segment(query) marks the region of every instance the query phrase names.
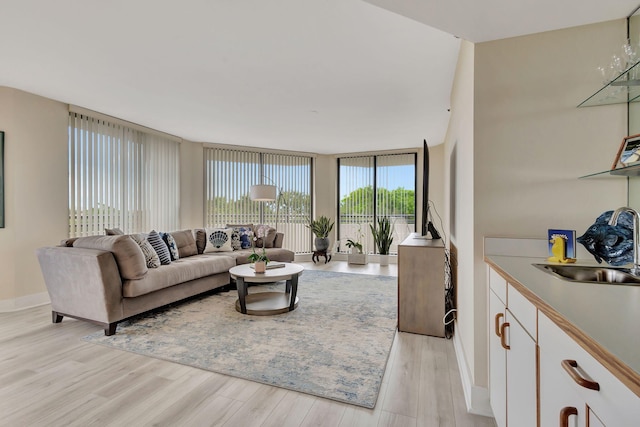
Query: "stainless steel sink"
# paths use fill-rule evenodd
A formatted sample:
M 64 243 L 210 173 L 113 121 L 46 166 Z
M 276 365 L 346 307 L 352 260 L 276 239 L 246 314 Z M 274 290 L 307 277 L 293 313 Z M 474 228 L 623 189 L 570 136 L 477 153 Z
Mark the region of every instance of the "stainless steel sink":
M 568 265 L 542 264 L 532 264 L 536 267 L 550 274 L 565 280 L 576 282 L 580 282 L 604 284 L 615 284 L 640 285 L 640 276 L 631 275 L 631 269 L 625 268 L 610 267 L 590 266 Z

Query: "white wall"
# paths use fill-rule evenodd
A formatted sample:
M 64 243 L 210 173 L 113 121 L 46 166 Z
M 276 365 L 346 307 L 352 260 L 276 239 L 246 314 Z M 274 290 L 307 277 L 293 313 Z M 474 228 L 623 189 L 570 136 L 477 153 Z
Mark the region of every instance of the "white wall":
M 318 155 L 315 159 L 315 173 L 313 191 L 313 205 L 314 217 L 317 218 L 321 216 L 325 216 L 331 220 L 336 221 L 337 217 L 337 186 L 336 182 L 337 170 L 337 162 L 335 156 L 325 155 Z M 336 244 L 337 226 L 335 226 L 329 236 L 332 247 Z
M 451 98 L 451 117 L 445 143 L 444 165 L 445 169 L 445 215 L 447 232 L 451 241 L 457 248 L 457 305 L 456 338 L 458 357 L 464 362 L 459 365 L 465 388 L 468 407 L 473 407 L 475 412 L 483 413 L 477 406 L 482 406 L 472 401 L 473 397 L 470 389 L 474 383 L 473 378 L 476 366 L 476 340 L 485 337 L 482 320 L 476 328 L 476 300 L 482 291 L 474 286 L 474 169 L 474 44 L 464 41 L 461 45 Z
M 461 60 L 452 95 L 452 120 L 447 138 L 448 155 L 455 148 L 455 161 L 446 173 L 451 180 L 450 197 L 453 239 L 459 249 L 458 318 L 457 327 L 466 367 L 460 369 L 470 373 L 471 383 L 467 391 L 471 393 L 487 387 L 487 286 L 482 244 L 485 236 L 546 238 L 547 228 L 571 228 L 582 234 L 600 213 L 626 204 L 626 181 L 622 179 L 577 179 L 583 175 L 609 169 L 621 138 L 626 134 L 626 109 L 624 105 L 584 108 L 575 107 L 599 87 L 601 81 L 596 67 L 607 63 L 625 39 L 625 20 L 609 22 L 478 44 L 472 49 L 465 43 L 461 52 Z M 468 107 L 469 91 L 473 91 L 473 107 Z M 469 164 L 469 152 L 474 162 Z M 474 83 L 469 82 L 470 72 Z
M 29 305 L 47 301 L 46 291 L 34 250 L 38 247 L 55 244 L 68 235 L 68 166 L 67 162 L 68 124 L 68 106 L 64 104 L 7 87 L 0 87 L 0 130 L 5 131 L 5 228 L 0 229 L 0 311 L 9 311 L 23 305 Z
M 181 145 L 180 150 L 180 223 L 182 229 L 190 229 L 203 227 L 205 223 L 204 204 L 204 144 L 184 141 Z

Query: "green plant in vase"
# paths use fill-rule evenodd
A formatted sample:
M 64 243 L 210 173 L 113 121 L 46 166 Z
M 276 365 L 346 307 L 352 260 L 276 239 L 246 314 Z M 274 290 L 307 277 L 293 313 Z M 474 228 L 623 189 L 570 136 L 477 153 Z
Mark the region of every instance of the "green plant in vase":
M 316 250 L 321 251 L 326 251 L 329 247 L 329 240 L 328 236 L 333 228 L 335 223 L 328 218 L 324 216 L 320 216 L 317 220 L 312 220 L 309 224 L 305 225 L 308 228 L 313 232 L 316 237 L 314 242 L 316 247 Z
M 369 224 L 377 250 L 380 256 L 380 265 L 388 265 L 388 257 L 390 248 L 393 241 L 393 227 L 389 218 L 385 216 L 378 219 L 376 228 L 373 224 Z
M 361 243 L 353 241 L 352 239 L 347 239 L 346 247 L 353 249 L 356 249 L 359 254 L 361 254 L 363 250 L 363 247 Z
M 255 249 L 255 247 L 253 247 L 253 253 L 251 253 L 248 257 L 248 261 L 252 263 L 259 262 L 261 261 L 267 263 L 270 261 L 267 256 L 266 252 L 264 248 L 262 248 L 262 253 L 257 253 Z
M 254 236 L 252 240 L 253 241 L 252 246 L 252 253 L 247 257 L 248 261 L 254 264 L 254 269 L 256 273 L 264 273 L 266 270 L 266 266 L 269 262 L 264 245 L 264 236 L 263 239 L 263 245 L 261 253 L 256 252 L 256 245 L 257 237 Z
M 357 237 L 354 239 L 347 239 L 347 241 L 346 246 L 351 249 L 352 249 L 352 253 L 354 253 L 353 249 L 357 250 L 358 255 L 363 253 L 363 246 L 361 242 L 364 238 L 364 235 L 361 228 L 361 225 L 358 225 L 357 233 L 356 231 Z

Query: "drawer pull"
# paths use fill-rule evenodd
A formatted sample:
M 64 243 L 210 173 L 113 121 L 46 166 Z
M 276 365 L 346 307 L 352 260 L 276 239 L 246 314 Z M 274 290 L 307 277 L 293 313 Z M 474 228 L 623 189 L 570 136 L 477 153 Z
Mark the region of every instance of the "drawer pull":
M 576 369 L 579 366 L 575 360 L 563 360 L 561 363 L 564 369 L 577 384 L 585 388 L 598 391 L 600 390 L 599 384 L 597 382 L 589 380 L 584 378 L 578 373 Z
M 569 417 L 572 415 L 577 415 L 578 413 L 577 408 L 573 407 L 565 407 L 561 409 L 560 414 L 560 421 L 559 426 L 562 427 L 569 427 Z
M 499 337 L 501 337 L 500 324 L 500 319 L 504 317 L 504 313 L 497 313 L 495 316 L 495 334 Z
M 510 350 L 510 345 L 507 345 L 506 342 L 505 337 L 506 339 L 505 329 L 510 326 L 509 322 L 506 322 L 501 325 L 500 330 L 500 339 L 502 347 L 507 350 Z

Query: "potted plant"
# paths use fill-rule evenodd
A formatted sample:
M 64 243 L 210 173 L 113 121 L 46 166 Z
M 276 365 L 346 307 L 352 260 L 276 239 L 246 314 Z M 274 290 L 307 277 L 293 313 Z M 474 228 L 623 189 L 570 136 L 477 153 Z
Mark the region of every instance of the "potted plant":
M 321 251 L 326 252 L 330 245 L 330 242 L 328 236 L 334 226 L 334 222 L 328 218 L 324 216 L 320 216 L 317 220 L 313 220 L 306 226 L 313 232 L 316 237 L 314 242 L 317 251 Z
M 354 254 L 362 254 L 362 250 L 363 250 L 362 244 L 351 239 L 347 239 L 347 241 L 346 246 L 351 249 L 351 253 Z
M 263 244 L 261 253 L 256 252 L 255 247 L 255 242 L 257 241 L 257 237 L 254 237 L 252 247 L 253 252 L 248 256 L 248 261 L 254 264 L 254 269 L 256 273 L 264 273 L 266 270 L 266 265 L 268 264 L 269 260 L 267 256 L 266 251 Z
M 364 238 L 364 234 L 362 232 L 360 224 L 357 230 L 357 235 L 355 239 L 347 239 L 346 246 L 351 249 L 351 253 L 348 256 L 348 264 L 367 264 L 367 255 L 363 253 L 363 246 L 361 242 Z
M 393 228 L 390 219 L 386 216 L 378 219 L 376 228 L 373 224 L 369 224 L 373 236 L 374 242 L 378 250 L 380 258 L 380 266 L 388 265 L 389 250 L 393 241 Z

